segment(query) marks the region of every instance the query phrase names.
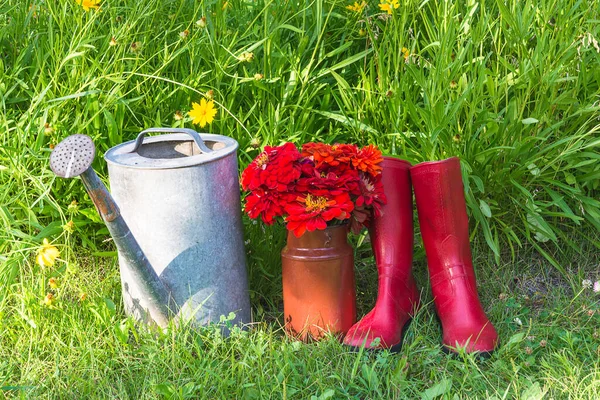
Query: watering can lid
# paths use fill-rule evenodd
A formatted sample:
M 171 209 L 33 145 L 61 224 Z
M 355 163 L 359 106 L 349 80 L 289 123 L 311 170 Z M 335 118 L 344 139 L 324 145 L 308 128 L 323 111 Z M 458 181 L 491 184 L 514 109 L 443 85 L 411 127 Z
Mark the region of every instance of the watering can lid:
M 108 163 L 124 167 L 139 169 L 169 169 L 189 167 L 208 163 L 225 157 L 235 152 L 239 144 L 232 138 L 220 135 L 204 133 L 200 134 L 191 129 L 179 128 L 150 128 L 141 132 L 136 139 L 116 146 L 108 150 L 104 157 Z M 147 133 L 168 133 L 170 134 L 150 137 L 145 137 Z

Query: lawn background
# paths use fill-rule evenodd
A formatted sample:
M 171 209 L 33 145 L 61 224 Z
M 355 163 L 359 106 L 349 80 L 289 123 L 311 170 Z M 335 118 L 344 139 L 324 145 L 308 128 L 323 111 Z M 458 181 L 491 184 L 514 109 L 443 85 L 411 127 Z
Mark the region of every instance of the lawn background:
M 0 0 L 0 16 L 0 394 L 10 397 L 72 397 L 173 398 L 314 397 L 400 398 L 443 395 L 449 398 L 531 397 L 547 392 L 550 397 L 591 398 L 600 388 L 598 295 L 580 285 L 583 279 L 600 280 L 598 251 L 600 222 L 599 180 L 600 8 L 595 1 L 405 1 L 388 17 L 372 0 L 360 14 L 346 9 L 347 1 L 103 1 L 101 11 L 86 11 L 73 0 L 36 1 Z M 210 329 L 197 332 L 174 328 L 160 335 L 138 328 L 123 315 L 114 246 L 79 181 L 56 179 L 47 165 L 52 146 L 71 133 L 86 133 L 93 138 L 100 152 L 93 167 L 105 178 L 107 170 L 101 156 L 109 147 L 134 138 L 141 129 L 156 126 L 192 126 L 187 114 L 193 102 L 212 96 L 219 110 L 216 120 L 204 131 L 232 136 L 240 143 L 240 167 L 246 166 L 264 145 L 315 140 L 378 144 L 383 151 L 415 162 L 460 156 L 482 301 L 500 333 L 503 345 L 490 360 L 444 356 L 439 347 L 440 335 L 428 289 L 424 254 L 416 227 L 415 270 L 427 305 L 412 324 L 401 354 L 351 354 L 334 340 L 306 346 L 285 339 L 281 330 L 280 250 L 284 243 L 284 228 L 245 222 L 254 328 L 223 339 Z M 373 260 L 364 234 L 355 238 L 360 313 L 372 306 L 376 292 Z M 35 252 L 44 237 L 56 243 L 62 254 L 56 268 L 42 269 L 35 264 Z M 59 281 L 54 309 L 42 305 L 51 276 Z

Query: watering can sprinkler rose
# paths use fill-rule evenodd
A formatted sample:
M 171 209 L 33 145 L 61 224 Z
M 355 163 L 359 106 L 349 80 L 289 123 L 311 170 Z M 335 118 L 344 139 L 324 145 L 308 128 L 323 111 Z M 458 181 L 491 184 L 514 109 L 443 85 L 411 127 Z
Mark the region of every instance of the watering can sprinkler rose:
M 152 128 L 141 132 L 136 140 L 113 147 L 104 155 L 108 165 L 112 196 L 106 189 L 91 167 L 95 154 L 94 143 L 85 135 L 71 135 L 55 147 L 50 158 L 50 166 L 59 177 L 68 178 L 80 176 L 89 195 L 104 220 L 117 247 L 126 312 L 139 320 L 165 327 L 173 317 L 178 321 L 189 321 L 194 327 L 220 321 L 220 316 L 235 313 L 234 323 L 250 323 L 250 307 L 247 282 L 236 152 L 238 145 L 236 141 L 226 136 L 198 133 L 190 129 Z M 166 135 L 146 137 L 147 133 L 170 133 Z

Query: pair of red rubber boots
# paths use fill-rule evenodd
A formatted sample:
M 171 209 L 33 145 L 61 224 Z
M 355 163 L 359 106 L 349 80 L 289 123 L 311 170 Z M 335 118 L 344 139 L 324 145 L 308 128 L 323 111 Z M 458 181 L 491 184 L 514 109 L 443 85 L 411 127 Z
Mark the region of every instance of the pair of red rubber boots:
M 410 162 L 385 156 L 383 163 L 382 179 L 387 200 L 382 216 L 372 221 L 369 232 L 379 276 L 377 301 L 375 307 L 348 331 L 344 344 L 354 347 L 400 350 L 404 327 L 419 308 L 420 296 L 412 274 L 413 238 L 413 217 L 412 188 L 414 187 L 419 223 L 426 254 L 435 307 L 443 328 L 443 345 L 445 349 L 457 352 L 459 347 L 468 352 L 488 353 L 494 350 L 498 341 L 497 332 L 486 316 L 478 296 L 470 249 L 468 221 L 459 159 L 455 157 L 440 161 L 426 162 L 411 166 Z

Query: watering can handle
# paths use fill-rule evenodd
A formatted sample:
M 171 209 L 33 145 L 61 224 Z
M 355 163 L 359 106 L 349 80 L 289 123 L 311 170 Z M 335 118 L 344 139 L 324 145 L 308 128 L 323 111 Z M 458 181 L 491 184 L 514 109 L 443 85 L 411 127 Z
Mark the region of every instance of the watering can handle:
M 203 153 L 210 153 L 214 150 L 209 149 L 205 144 L 203 140 L 197 132 L 191 129 L 183 128 L 150 128 L 141 132 L 136 139 L 133 149 L 130 151 L 131 153 L 135 152 L 140 148 L 143 143 L 146 134 L 151 133 L 183 133 L 187 134 L 192 137 L 194 141 Z

